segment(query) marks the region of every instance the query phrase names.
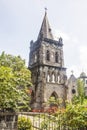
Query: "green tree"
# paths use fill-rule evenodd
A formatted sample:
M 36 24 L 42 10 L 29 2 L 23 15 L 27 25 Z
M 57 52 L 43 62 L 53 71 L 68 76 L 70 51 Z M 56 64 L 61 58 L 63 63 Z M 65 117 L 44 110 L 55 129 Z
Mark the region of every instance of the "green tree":
M 3 66 L 12 68 L 13 71 L 19 71 L 23 68 L 25 68 L 25 60 L 24 60 L 19 56 L 14 56 L 9 54 L 5 54 L 5 52 L 2 52 L 1 56 L 0 54 L 0 66 Z
M 83 104 L 84 99 L 85 97 L 84 86 L 84 82 L 82 80 L 78 79 L 77 81 L 77 85 L 78 97 L 81 104 Z
M 48 101 L 48 104 L 51 106 L 55 106 L 59 108 L 61 107 L 63 103 L 63 99 L 59 98 L 55 98 L 54 96 L 51 96 Z
M 29 87 L 29 86 L 33 85 L 31 83 L 31 75 L 30 71 L 26 68 L 24 60 L 22 60 L 20 56 L 16 56 L 8 55 L 3 52 L 0 56 L 0 108 L 1 110 L 5 110 L 9 109 L 12 110 L 16 110 L 22 107 L 28 108 L 30 98 L 28 93 Z
M 74 97 L 72 99 L 72 103 L 75 104 L 79 104 L 80 102 L 81 106 L 84 102 L 86 98 L 85 97 L 84 83 L 83 80 L 78 79 L 77 82 L 77 89 L 78 95 L 74 95 Z
M 70 129 L 75 128 L 73 129 L 82 128 L 86 126 L 87 126 L 87 109 L 85 105 L 84 103 L 84 105 L 78 104 L 75 105 L 71 104 L 67 104 L 67 106 L 64 114 L 63 115 L 64 117 L 62 121 L 62 125 L 64 125 L 64 124 L 70 128 Z

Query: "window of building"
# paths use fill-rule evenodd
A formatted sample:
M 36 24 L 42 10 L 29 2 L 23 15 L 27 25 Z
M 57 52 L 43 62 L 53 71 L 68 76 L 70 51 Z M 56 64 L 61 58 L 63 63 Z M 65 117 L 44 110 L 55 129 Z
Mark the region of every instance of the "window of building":
M 52 74 L 52 81 L 54 84 L 55 80 L 55 76 L 56 75 Z
M 59 84 L 60 82 L 60 76 L 58 74 L 57 80 Z
M 34 58 L 34 62 L 37 62 L 37 55 L 35 54 Z
M 56 52 L 55 55 L 55 62 L 58 63 L 58 52 Z
M 87 80 L 85 81 L 86 83 L 87 85 Z
M 51 81 L 50 80 L 50 75 L 48 73 L 47 78 L 47 82 Z
M 72 94 L 75 94 L 76 92 L 76 90 L 74 89 L 72 89 Z
M 50 61 L 50 54 L 49 50 L 47 50 L 46 55 L 46 60 Z

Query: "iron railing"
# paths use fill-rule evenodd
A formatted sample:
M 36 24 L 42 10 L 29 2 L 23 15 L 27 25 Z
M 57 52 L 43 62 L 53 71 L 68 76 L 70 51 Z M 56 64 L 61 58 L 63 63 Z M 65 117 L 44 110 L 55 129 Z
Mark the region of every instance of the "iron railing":
M 82 127 L 76 128 L 74 126 L 72 127 L 68 126 L 65 120 L 65 122 L 62 126 L 61 123 L 62 120 L 60 115 L 59 119 L 61 120 L 56 120 L 58 119 L 54 116 L 53 116 L 49 113 L 44 113 L 32 112 L 26 113 L 28 112 L 26 112 L 19 113 L 19 116 L 26 116 L 26 117 L 31 119 L 32 123 L 33 130 L 87 130 L 87 127 L 84 127 L 80 128 Z M 80 127 L 80 124 L 79 125 Z

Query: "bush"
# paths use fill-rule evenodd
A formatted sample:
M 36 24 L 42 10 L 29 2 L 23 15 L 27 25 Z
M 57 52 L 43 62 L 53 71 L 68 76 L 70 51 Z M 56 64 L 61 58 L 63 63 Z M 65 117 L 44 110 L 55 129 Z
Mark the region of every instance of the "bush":
M 18 117 L 18 130 L 32 130 L 32 124 L 31 120 L 27 117 L 23 116 L 19 116 L 21 117 Z
M 46 121 L 42 121 L 41 124 L 41 129 L 44 130 L 48 130 L 49 124 L 49 122 L 48 121 L 44 122 Z

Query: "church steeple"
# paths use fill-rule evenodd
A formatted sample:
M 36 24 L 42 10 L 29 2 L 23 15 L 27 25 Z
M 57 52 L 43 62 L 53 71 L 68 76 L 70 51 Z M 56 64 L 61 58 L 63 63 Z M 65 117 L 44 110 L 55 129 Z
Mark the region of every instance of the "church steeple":
M 51 33 L 51 28 L 48 21 L 47 15 L 47 11 L 45 9 L 45 14 L 42 23 L 38 38 L 35 42 L 31 41 L 30 46 L 30 53 L 29 58 L 30 56 L 29 63 L 29 69 L 31 70 L 32 76 L 31 75 L 32 79 L 33 88 L 31 97 L 32 99 L 31 103 L 31 107 L 34 109 L 44 109 L 45 111 L 45 105 L 43 104 L 47 104 L 48 100 L 49 102 L 50 97 L 58 98 L 58 97 L 62 99 L 64 105 L 64 99 L 66 99 L 66 89 L 65 85 L 66 81 L 66 68 L 64 68 L 63 48 L 62 39 L 63 38 L 59 38 L 59 40 L 57 41 L 54 39 L 53 38 L 52 31 Z
M 53 39 L 53 37 L 50 25 L 49 26 L 49 22 L 47 16 L 47 10 L 45 8 L 45 13 L 41 27 L 38 37 L 38 39 L 42 37 L 44 38 Z

